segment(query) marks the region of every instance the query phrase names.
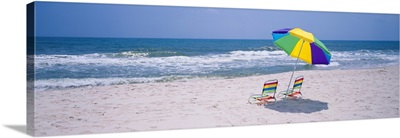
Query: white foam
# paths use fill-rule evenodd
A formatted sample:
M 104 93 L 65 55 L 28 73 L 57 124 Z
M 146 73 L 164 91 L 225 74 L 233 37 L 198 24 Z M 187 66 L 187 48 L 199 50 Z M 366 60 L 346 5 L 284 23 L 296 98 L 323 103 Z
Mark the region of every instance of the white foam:
M 327 67 L 332 67 L 341 65 L 337 62 L 329 62 L 331 63 L 327 65 L 319 64 L 314 66 L 326 68 Z
M 228 71 L 238 69 L 255 68 L 260 67 L 287 66 L 291 66 L 295 64 L 296 59 L 288 56 L 283 50 L 271 51 L 263 50 L 245 51 L 239 50 L 221 54 L 214 54 L 194 56 L 178 56 L 156 57 L 148 57 L 146 53 L 137 53 L 128 51 L 126 52 L 116 53 L 75 55 L 39 55 L 35 56 L 35 69 L 44 69 L 41 71 L 51 70 L 68 69 L 66 70 L 93 68 L 103 67 L 107 69 L 109 66 L 113 69 L 120 68 L 124 70 L 128 69 L 137 71 L 137 72 L 146 74 L 150 72 L 162 75 L 181 74 L 205 74 L 217 71 Z M 342 65 L 353 64 L 350 62 L 367 61 L 380 63 L 380 61 L 399 63 L 399 56 L 395 51 L 391 52 L 375 50 L 362 50 L 358 51 L 331 51 L 332 57 L 330 65 L 317 65 L 317 67 L 327 68 L 328 67 L 336 67 Z M 113 56 L 113 54 L 124 54 L 130 56 Z M 298 62 L 298 65 L 306 64 L 303 62 Z M 376 63 L 371 63 L 373 67 Z
M 214 67 L 221 63 L 227 63 L 235 61 L 249 61 L 256 60 L 275 59 L 273 60 L 287 58 L 287 54 L 282 51 L 234 51 L 224 54 L 205 55 L 188 57 L 190 56 L 180 56 L 158 57 L 146 57 L 147 53 L 142 53 L 122 52 L 122 54 L 131 55 L 130 57 L 121 57 L 119 58 L 107 56 L 106 54 L 99 54 L 71 55 L 39 55 L 35 56 L 35 68 L 42 68 L 54 66 L 59 66 L 66 65 L 64 66 L 75 65 L 90 65 L 107 66 L 111 65 L 120 66 L 134 66 L 152 67 L 156 66 L 161 67 L 180 66 L 184 66 L 203 65 L 206 67 Z
M 333 55 L 331 60 L 334 61 L 350 61 L 369 60 L 379 60 L 398 61 L 399 59 L 399 54 L 394 51 L 389 52 L 385 52 L 380 50 L 361 50 L 357 51 L 348 51 L 340 52 L 334 51 L 330 53 Z
M 124 84 L 139 83 L 143 83 L 154 82 L 159 81 L 165 79 L 165 77 L 154 77 L 146 78 L 142 77 L 144 78 L 93 78 L 73 79 L 69 78 L 55 79 L 40 80 L 36 80 L 34 86 L 35 87 L 35 91 L 42 91 L 50 89 L 60 89 L 66 88 L 87 87 L 102 86 L 113 85 Z
M 133 51 L 124 51 L 126 52 L 117 53 L 112 55 L 116 56 L 120 54 L 127 57 L 145 57 L 149 55 L 149 53 L 145 52 L 146 53 L 142 53 Z

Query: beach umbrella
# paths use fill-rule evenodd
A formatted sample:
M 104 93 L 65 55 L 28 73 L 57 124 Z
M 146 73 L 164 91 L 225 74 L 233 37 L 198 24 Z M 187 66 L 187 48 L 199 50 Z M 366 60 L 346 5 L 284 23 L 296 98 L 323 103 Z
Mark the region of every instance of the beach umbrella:
M 327 65 L 330 63 L 331 55 L 329 51 L 326 47 L 321 41 L 314 37 L 314 35 L 299 28 L 283 28 L 285 29 L 280 29 L 272 32 L 273 39 L 275 45 L 285 51 L 288 55 L 297 59 L 296 61 L 288 87 L 287 92 L 289 91 L 290 85 L 299 59 L 309 64 L 323 64 Z

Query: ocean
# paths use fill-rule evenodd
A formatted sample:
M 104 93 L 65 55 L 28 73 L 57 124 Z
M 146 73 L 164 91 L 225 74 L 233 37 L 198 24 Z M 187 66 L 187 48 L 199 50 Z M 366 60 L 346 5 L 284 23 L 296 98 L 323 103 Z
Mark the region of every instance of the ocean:
M 161 82 L 199 78 L 231 78 L 278 73 L 292 71 L 296 60 L 274 45 L 272 40 L 242 40 L 220 39 L 163 39 L 141 38 L 74 38 L 52 37 L 37 37 L 35 47 L 34 62 L 35 91 L 70 88 L 138 83 Z M 299 60 L 296 70 L 325 70 L 370 68 L 399 65 L 399 41 L 345 41 L 321 40 L 331 52 L 332 57 L 329 65 L 309 65 Z

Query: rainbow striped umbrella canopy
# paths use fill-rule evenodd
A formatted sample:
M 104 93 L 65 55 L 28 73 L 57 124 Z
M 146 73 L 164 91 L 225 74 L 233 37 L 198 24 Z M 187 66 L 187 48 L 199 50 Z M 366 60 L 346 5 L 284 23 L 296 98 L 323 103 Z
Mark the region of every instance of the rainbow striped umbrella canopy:
M 328 64 L 330 63 L 331 55 L 329 51 L 326 47 L 321 41 L 314 37 L 312 33 L 307 32 L 299 28 L 285 28 L 279 30 L 273 31 L 272 35 L 274 40 L 274 44 L 279 47 L 292 57 L 300 59 L 309 64 Z

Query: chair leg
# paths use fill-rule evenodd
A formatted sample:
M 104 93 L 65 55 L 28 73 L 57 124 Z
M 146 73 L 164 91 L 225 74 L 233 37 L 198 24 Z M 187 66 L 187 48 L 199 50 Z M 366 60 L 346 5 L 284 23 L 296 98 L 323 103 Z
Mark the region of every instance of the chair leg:
M 248 99 L 248 103 L 251 104 L 253 104 L 256 103 L 251 101 L 259 101 L 257 99 L 253 97 L 255 95 L 251 95 Z
M 253 104 L 250 100 L 254 98 L 251 96 L 248 98 L 248 103 L 251 104 Z

